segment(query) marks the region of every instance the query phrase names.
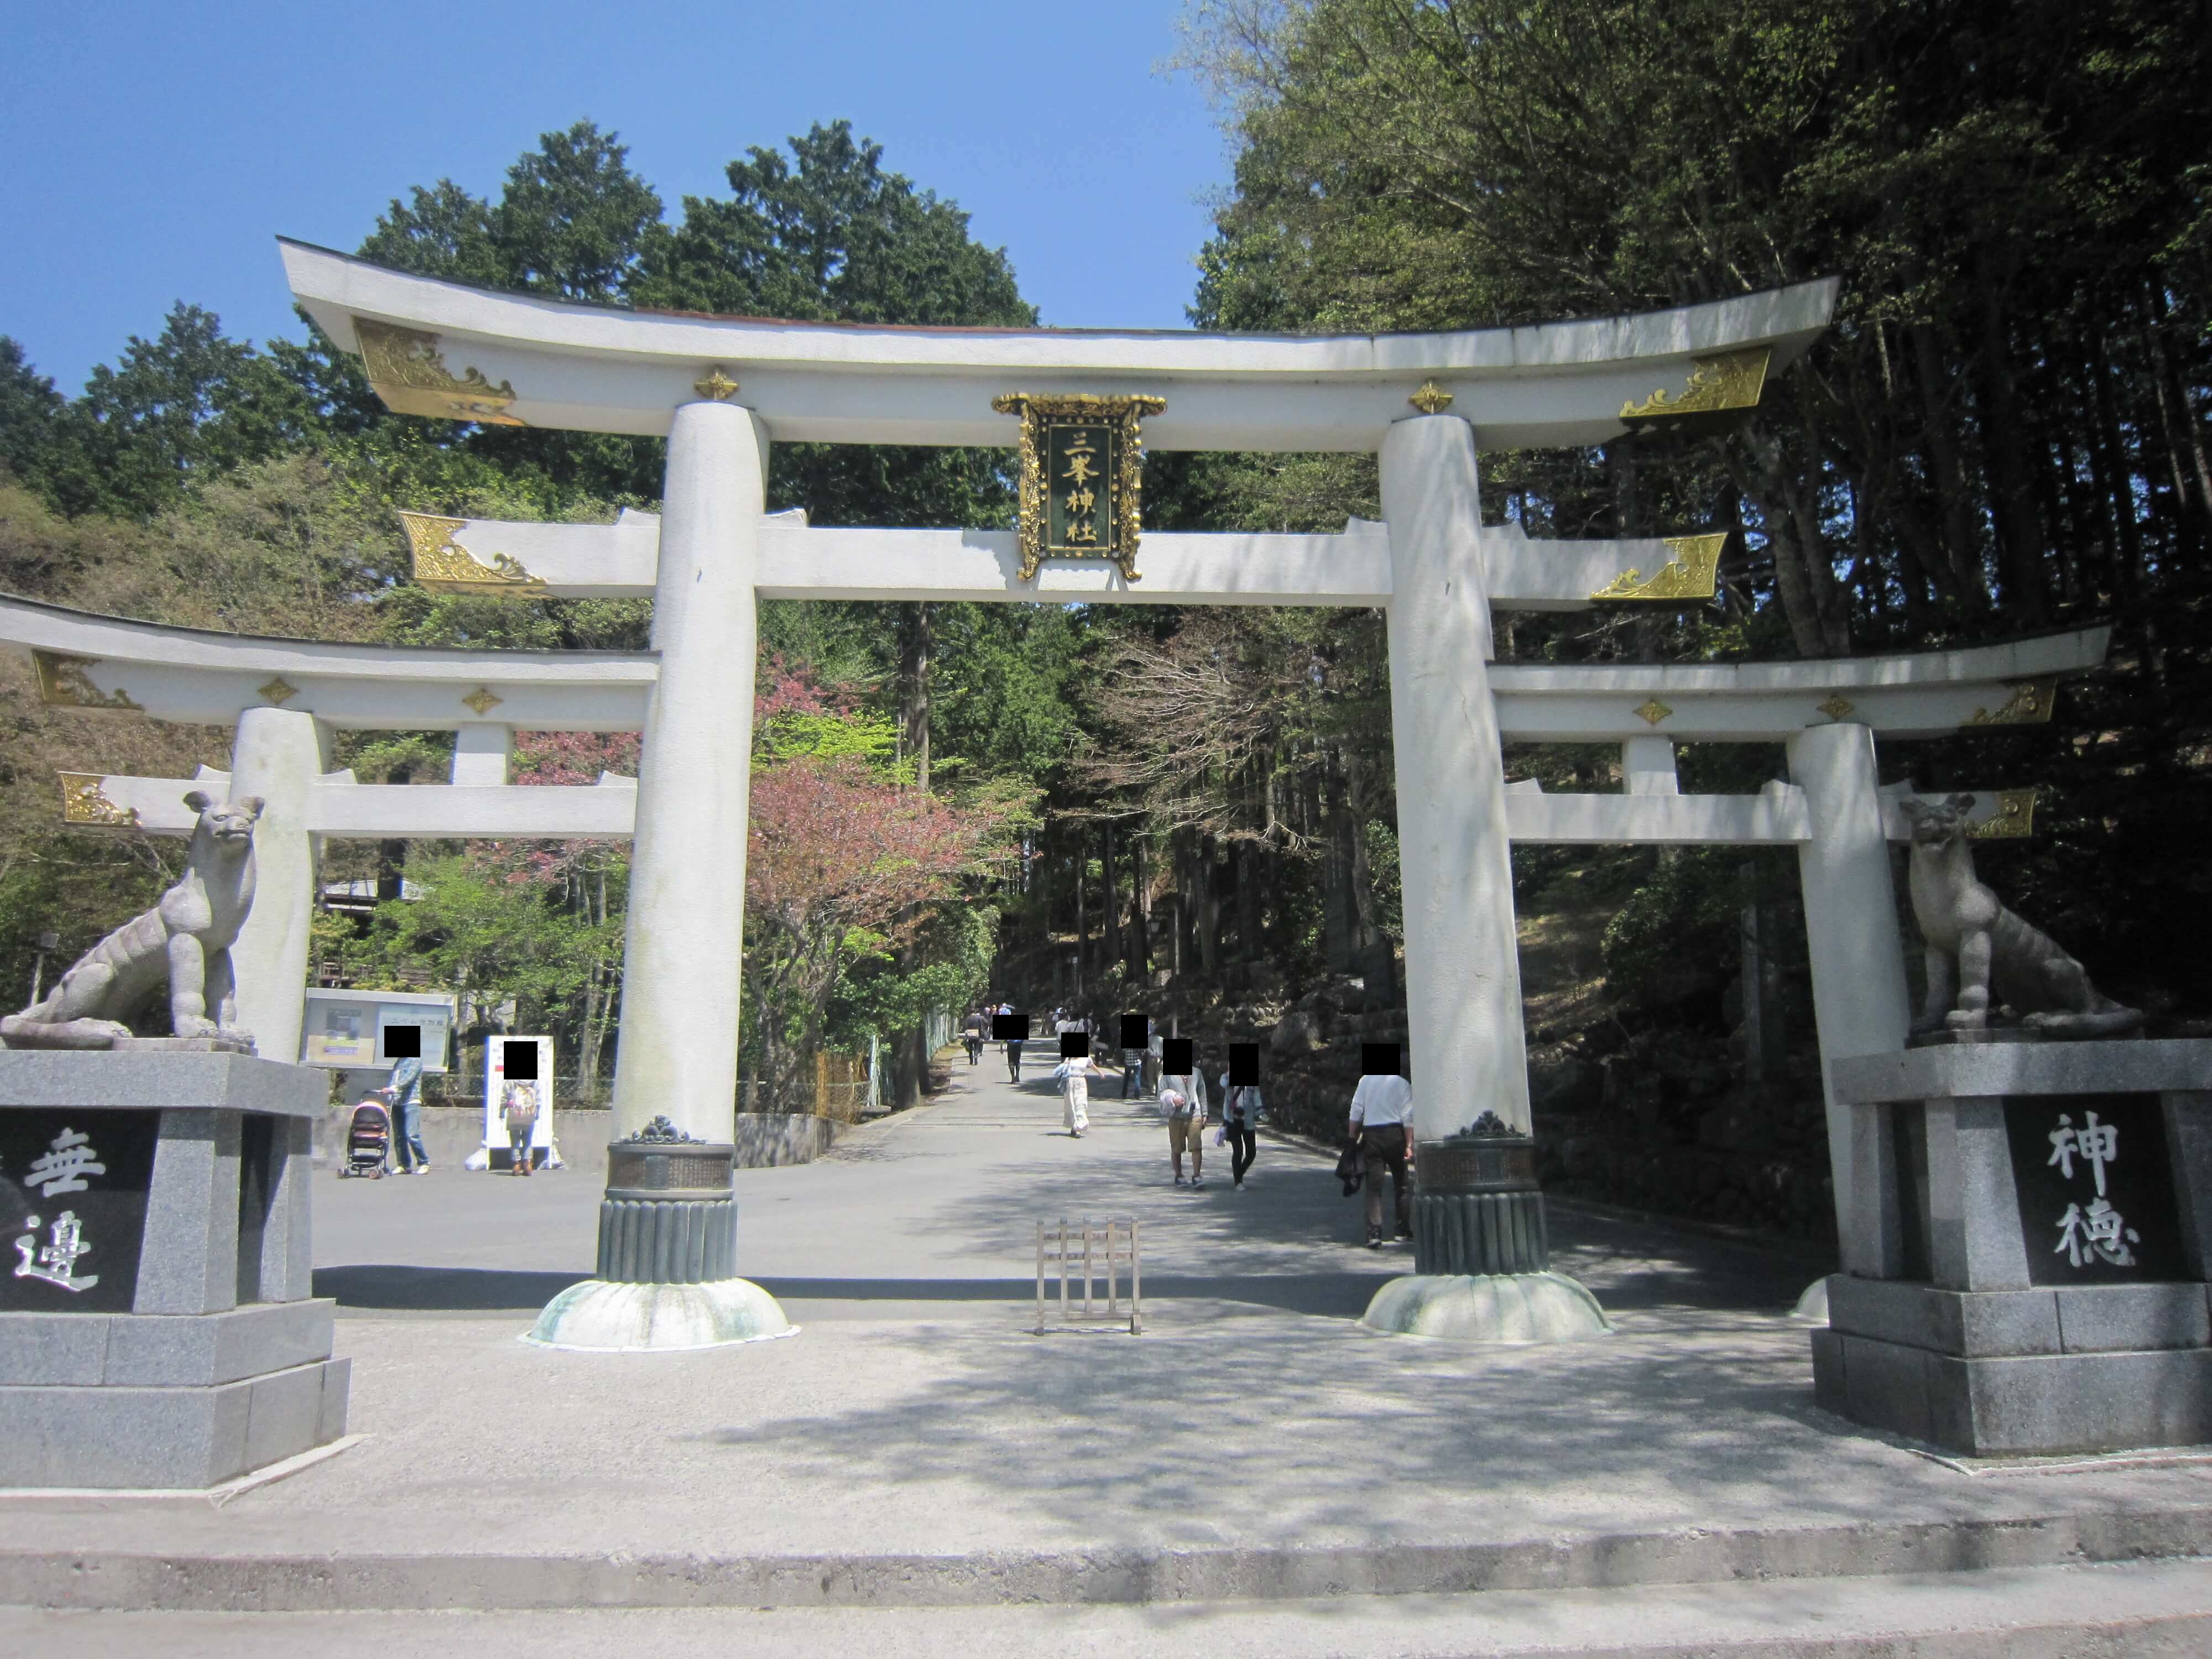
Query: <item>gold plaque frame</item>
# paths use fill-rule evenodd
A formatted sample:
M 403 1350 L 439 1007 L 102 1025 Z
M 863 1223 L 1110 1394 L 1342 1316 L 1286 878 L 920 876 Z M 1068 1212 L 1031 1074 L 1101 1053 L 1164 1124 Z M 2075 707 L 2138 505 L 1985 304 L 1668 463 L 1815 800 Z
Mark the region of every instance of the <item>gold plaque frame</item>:
M 1154 395 L 1064 394 L 1044 396 L 1014 392 L 993 398 L 994 411 L 1021 416 L 1019 506 L 1020 580 L 1031 580 L 1045 558 L 1103 559 L 1117 562 L 1127 581 L 1141 580 L 1134 561 L 1141 534 L 1142 416 L 1164 412 L 1166 399 Z M 1046 471 L 1045 422 L 1054 416 L 1074 416 L 1118 427 L 1118 464 L 1109 483 L 1111 500 L 1109 514 L 1115 544 L 1097 549 L 1051 546 L 1048 541 L 1051 501 Z

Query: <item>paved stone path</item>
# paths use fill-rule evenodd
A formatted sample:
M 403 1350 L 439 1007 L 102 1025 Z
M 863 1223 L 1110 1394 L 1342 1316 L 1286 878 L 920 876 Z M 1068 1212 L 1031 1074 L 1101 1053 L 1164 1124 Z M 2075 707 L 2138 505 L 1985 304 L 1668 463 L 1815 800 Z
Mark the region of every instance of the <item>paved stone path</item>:
M 740 1261 L 804 1327 L 796 1338 L 691 1355 L 550 1354 L 518 1341 L 537 1305 L 591 1266 L 598 1187 L 580 1174 L 514 1180 L 443 1168 L 422 1180 L 318 1182 L 319 1288 L 342 1299 L 338 1350 L 354 1358 L 354 1448 L 230 1502 L 37 1499 L 0 1505 L 0 1601 L 115 1609 L 77 1614 L 0 1613 L 0 1650 L 260 1652 L 301 1642 L 335 1653 L 701 1651 L 750 1632 L 766 1651 L 1379 1653 L 1582 1651 L 1569 1631 L 1605 1632 L 1613 1652 L 1873 1653 L 1820 1635 L 1964 1630 L 1970 1642 L 1908 1650 L 2033 1659 L 2081 1650 L 2064 1610 L 2082 1595 L 2166 1644 L 2096 1651 L 2185 1651 L 2212 1621 L 2202 1575 L 2148 1565 L 2084 1581 L 2063 1577 L 2081 1565 L 2212 1553 L 2212 1468 L 2186 1462 L 2055 1474 L 1970 1474 L 1840 1423 L 1813 1407 L 1806 1334 L 1783 1314 L 1815 1267 L 1784 1251 L 1554 1207 L 1559 1265 L 1592 1285 L 1620 1328 L 1613 1337 L 1553 1347 L 1486 1348 L 1364 1334 L 1355 1316 L 1405 1255 L 1360 1249 L 1361 1215 L 1313 1151 L 1267 1141 L 1249 1190 L 1170 1185 L 1164 1133 L 1148 1107 L 1101 1098 L 1085 1140 L 1066 1138 L 1049 1087 L 958 1066 L 951 1097 L 858 1133 L 822 1162 L 740 1176 Z M 1147 1334 L 1029 1334 L 1037 1218 L 1134 1215 L 1146 1242 Z M 1900 1602 L 1849 1589 L 1865 1577 L 1974 1566 L 2027 1570 L 2032 1580 L 1948 1572 Z M 1670 1620 L 1648 1623 L 1628 1585 L 1660 1598 Z M 444 1625 L 410 1610 L 482 1609 Z M 523 1610 L 600 1607 L 570 1622 Z M 1753 1581 L 1818 1581 L 1796 1596 Z
M 1364 1250 L 1362 1200 L 1344 1199 L 1325 1158 L 1297 1144 L 1265 1138 L 1245 1188 L 1231 1186 L 1227 1149 L 1206 1146 L 1206 1186 L 1195 1191 L 1172 1186 L 1165 1130 L 1149 1102 L 1120 1100 L 1118 1078 L 1098 1084 L 1087 1137 L 1069 1138 L 1047 1067 L 1030 1066 L 1016 1088 L 994 1049 L 977 1067 L 956 1060 L 953 1092 L 921 1109 L 864 1127 L 814 1164 L 738 1174 L 740 1269 L 788 1304 L 794 1319 L 951 1317 L 1031 1298 L 1036 1221 L 1126 1215 L 1140 1222 L 1150 1298 L 1356 1319 L 1381 1283 L 1411 1268 L 1407 1246 Z M 441 1166 L 427 1177 L 377 1182 L 323 1180 L 316 1194 L 318 1289 L 358 1310 L 473 1311 L 536 1309 L 565 1284 L 590 1273 L 595 1249 L 598 1182 L 565 1171 L 518 1180 Z M 1610 1308 L 1627 1312 L 1669 1307 L 1784 1310 L 1821 1267 L 1818 1258 L 1757 1243 L 1727 1243 L 1554 1206 L 1561 1268 L 1586 1279 Z M 567 1136 L 599 1120 L 581 1115 L 565 1120 Z

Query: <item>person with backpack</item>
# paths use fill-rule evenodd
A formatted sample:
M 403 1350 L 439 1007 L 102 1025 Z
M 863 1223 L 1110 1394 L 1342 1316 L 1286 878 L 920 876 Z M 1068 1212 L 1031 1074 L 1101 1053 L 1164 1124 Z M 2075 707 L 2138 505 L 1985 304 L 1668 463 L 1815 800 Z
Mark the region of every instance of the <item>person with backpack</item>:
M 538 1109 L 538 1089 L 534 1081 L 515 1081 L 505 1085 L 501 1116 L 510 1142 L 511 1174 L 526 1177 L 533 1173 L 532 1146 Z

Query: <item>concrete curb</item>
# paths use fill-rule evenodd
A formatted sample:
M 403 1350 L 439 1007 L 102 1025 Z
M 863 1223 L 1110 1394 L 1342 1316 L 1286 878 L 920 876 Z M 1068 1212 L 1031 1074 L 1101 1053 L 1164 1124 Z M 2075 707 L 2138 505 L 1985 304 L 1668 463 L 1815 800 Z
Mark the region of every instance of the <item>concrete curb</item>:
M 1328 1548 L 1121 1549 L 961 1555 L 719 1556 L 629 1551 L 595 1554 L 167 1554 L 92 1551 L 0 1551 L 0 1604 L 57 1609 L 125 1611 L 324 1612 L 397 1610 L 504 1611 L 544 1608 L 976 1607 L 1010 1604 L 1158 1604 L 1499 1590 L 1533 1591 L 1846 1577 L 2167 1559 L 2212 1554 L 2212 1505 L 2157 1510 L 1837 1527 L 1628 1534 L 1468 1544 L 1379 1544 Z

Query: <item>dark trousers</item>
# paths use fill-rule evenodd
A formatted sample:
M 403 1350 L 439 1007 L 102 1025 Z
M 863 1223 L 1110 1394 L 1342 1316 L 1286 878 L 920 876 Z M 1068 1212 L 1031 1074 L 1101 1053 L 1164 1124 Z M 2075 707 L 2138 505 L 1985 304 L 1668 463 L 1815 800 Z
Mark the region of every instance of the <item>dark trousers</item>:
M 1383 1223 L 1382 1172 L 1389 1169 L 1395 1195 L 1396 1229 L 1401 1233 L 1409 1232 L 1411 1194 L 1405 1126 L 1399 1123 L 1363 1127 L 1361 1144 L 1364 1165 L 1367 1224 L 1370 1234 L 1381 1231 Z
M 1005 1044 L 1005 1051 L 1009 1070 L 1010 1080 L 1018 1082 L 1022 1054 L 1022 1042 L 1009 1040 Z
M 1231 1154 L 1233 1181 L 1240 1183 L 1253 1164 L 1256 1152 L 1256 1132 L 1249 1123 L 1234 1118 L 1224 1121 L 1224 1128 Z

